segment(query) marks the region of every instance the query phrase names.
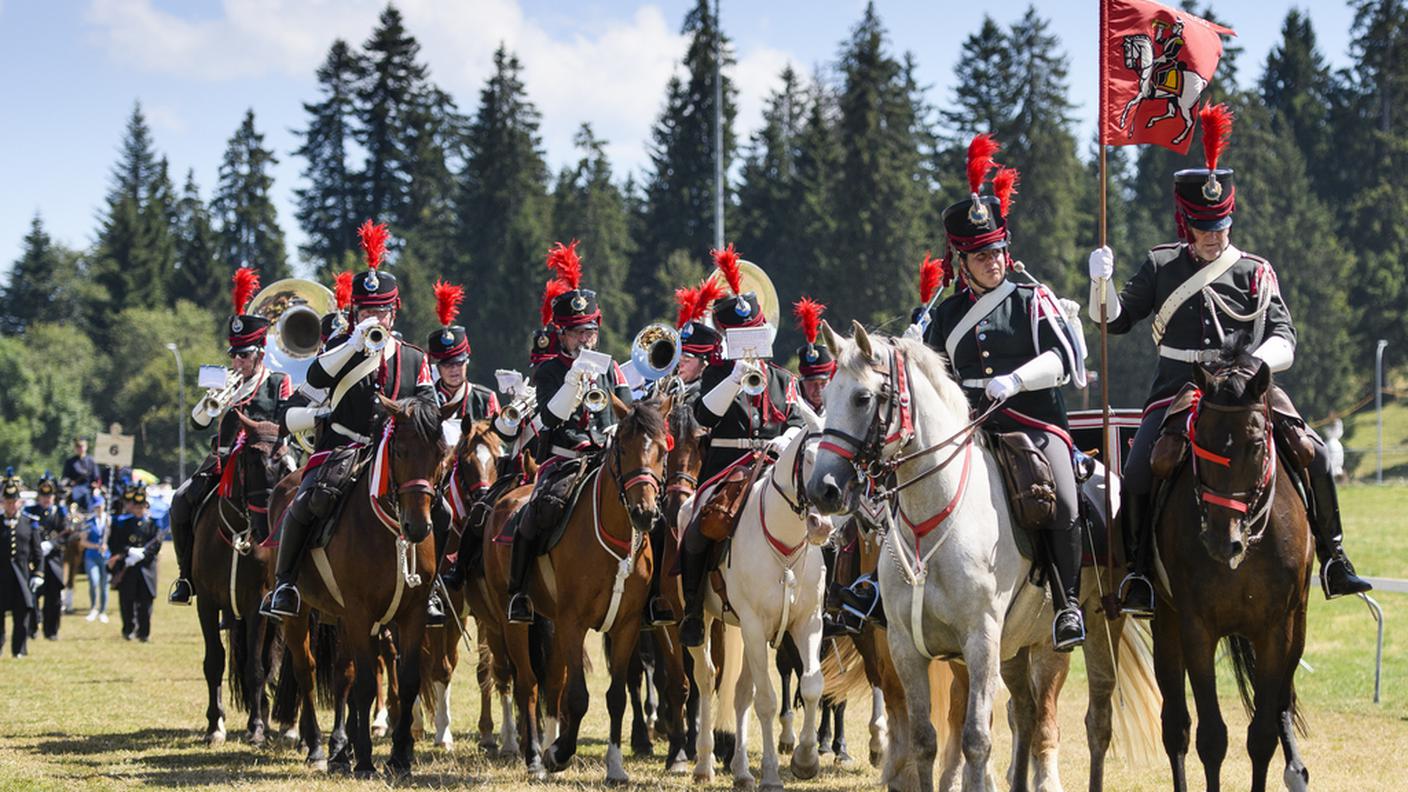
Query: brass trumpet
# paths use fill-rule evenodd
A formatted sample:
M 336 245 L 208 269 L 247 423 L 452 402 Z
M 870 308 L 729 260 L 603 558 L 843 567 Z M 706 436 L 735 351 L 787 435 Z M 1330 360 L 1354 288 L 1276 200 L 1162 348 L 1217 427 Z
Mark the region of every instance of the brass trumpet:
M 606 390 L 600 387 L 595 385 L 588 387 L 583 385 L 586 389 L 582 401 L 585 408 L 590 412 L 595 413 L 599 413 L 606 409 L 610 402 L 610 397 Z
M 741 383 L 741 391 L 750 396 L 756 396 L 762 394 L 767 388 L 767 376 L 765 371 L 758 365 L 752 362 L 747 362 L 748 370 L 744 373 Z
M 500 412 L 506 421 L 516 425 L 536 412 L 537 403 L 535 391 L 530 387 L 522 394 L 509 403 Z
M 237 373 L 231 372 L 227 377 L 225 385 L 217 389 L 210 389 L 201 401 L 202 409 L 212 420 L 219 417 L 228 407 L 233 398 L 244 382 L 244 377 Z
M 374 353 L 379 352 L 385 347 L 391 337 L 390 333 L 384 326 L 377 324 L 367 329 L 365 336 L 365 342 L 364 347 L 366 351 Z

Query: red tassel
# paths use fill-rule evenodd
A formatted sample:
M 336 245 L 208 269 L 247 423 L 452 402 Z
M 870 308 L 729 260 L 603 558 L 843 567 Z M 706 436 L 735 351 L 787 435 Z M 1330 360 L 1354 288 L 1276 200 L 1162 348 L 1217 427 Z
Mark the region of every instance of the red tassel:
M 999 149 L 1000 145 L 989 133 L 983 133 L 974 137 L 968 146 L 967 176 L 970 189 L 970 193 L 980 193 L 982 184 L 993 165 L 993 158 Z
M 1204 107 L 1199 111 L 1202 124 L 1203 145 L 1207 170 L 1216 170 L 1219 158 L 1226 148 L 1230 138 L 1232 123 L 1235 117 L 1225 103 Z
M 552 304 L 555 299 L 565 293 L 572 290 L 572 286 L 561 279 L 556 278 L 546 283 L 540 311 L 541 324 L 545 326 L 552 323 Z
M 793 312 L 806 339 L 808 344 L 815 345 L 820 327 L 821 318 L 826 306 L 808 297 L 804 297 L 794 304 Z
M 926 305 L 930 302 L 943 277 L 943 259 L 932 259 L 930 251 L 926 251 L 920 269 L 920 302 Z
M 368 267 L 373 270 L 378 269 L 383 261 L 386 251 L 386 244 L 389 238 L 389 231 L 386 224 L 374 224 L 371 219 L 367 219 L 358 229 L 359 238 L 366 257 Z
M 235 315 L 244 314 L 249 301 L 260 288 L 260 280 L 257 270 L 245 267 L 240 267 L 234 272 L 233 277 L 232 301 Z
M 1012 197 L 1018 193 L 1016 189 L 1020 180 L 1020 174 L 1015 168 L 1001 167 L 995 175 L 993 181 L 994 193 L 999 200 L 999 207 L 1002 217 L 1006 219 L 1012 201 Z
M 682 287 L 676 289 L 674 293 L 679 309 L 677 316 L 676 328 L 682 328 L 696 318 L 694 313 L 698 290 Z
M 581 259 L 576 249 L 580 241 L 574 239 L 571 243 L 565 246 L 560 242 L 555 243 L 548 253 L 546 262 L 548 267 L 554 271 L 557 277 L 568 285 L 568 290 L 574 290 L 580 288 L 581 276 Z
M 436 299 L 436 314 L 441 325 L 446 327 L 450 326 L 458 314 L 459 306 L 463 299 L 464 291 L 462 286 L 445 283 L 437 279 L 433 287 L 434 294 Z
M 733 243 L 729 243 L 724 250 L 712 250 L 711 255 L 717 268 L 723 275 L 732 293 L 736 295 L 741 294 L 741 275 L 739 267 L 740 256 L 735 249 Z
M 338 310 L 345 310 L 351 305 L 351 301 L 353 285 L 353 273 L 349 271 L 345 271 L 338 274 L 335 278 L 334 294 L 335 296 L 335 303 Z

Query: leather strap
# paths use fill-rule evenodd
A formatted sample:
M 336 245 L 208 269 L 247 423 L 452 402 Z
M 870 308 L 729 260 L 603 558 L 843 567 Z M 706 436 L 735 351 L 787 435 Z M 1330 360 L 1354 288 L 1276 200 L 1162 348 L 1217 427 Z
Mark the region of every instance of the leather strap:
M 1224 274 L 1243 257 L 1241 251 L 1229 244 L 1217 259 L 1201 267 L 1175 289 L 1160 307 L 1152 323 L 1151 332 L 1156 345 L 1161 344 L 1168 322 L 1179 308 L 1191 298 Z
M 954 358 L 955 351 L 960 339 L 983 319 L 994 311 L 1017 287 L 1011 280 L 1005 280 L 999 286 L 978 299 L 948 335 L 945 340 L 945 349 L 951 365 Z

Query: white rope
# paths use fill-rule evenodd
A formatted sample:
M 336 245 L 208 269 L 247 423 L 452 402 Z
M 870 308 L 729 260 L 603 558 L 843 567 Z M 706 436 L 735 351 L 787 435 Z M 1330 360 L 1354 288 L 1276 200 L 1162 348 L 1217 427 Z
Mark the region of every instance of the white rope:
M 605 543 L 599 519 L 600 495 L 600 478 L 601 468 L 597 467 L 592 473 L 592 481 L 585 486 L 591 487 L 592 493 L 591 501 L 593 534 L 601 548 L 617 561 L 617 569 L 614 577 L 611 596 L 607 612 L 599 629 L 604 635 L 610 631 L 617 616 L 626 581 L 634 564 L 634 560 L 640 548 L 641 535 L 632 523 L 631 549 L 627 555 L 619 555 Z

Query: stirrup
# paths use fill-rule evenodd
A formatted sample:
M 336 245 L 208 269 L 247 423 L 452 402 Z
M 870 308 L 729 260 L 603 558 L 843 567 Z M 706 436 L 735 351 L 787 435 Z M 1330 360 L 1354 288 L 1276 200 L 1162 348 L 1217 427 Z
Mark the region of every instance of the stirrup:
M 1071 652 L 1078 646 L 1082 645 L 1086 638 L 1086 631 L 1082 610 L 1076 606 L 1069 606 L 1055 614 L 1052 625 L 1053 649 L 1058 652 Z M 1079 635 L 1062 640 L 1057 633 L 1058 628 L 1061 624 L 1063 616 L 1073 613 L 1076 623 L 1079 627 Z
M 675 625 L 677 621 L 673 610 L 663 596 L 657 596 L 650 599 L 647 606 L 647 619 L 650 625 L 655 627 Z
M 1155 594 L 1152 583 L 1146 576 L 1138 573 L 1130 573 L 1122 581 L 1119 589 L 1121 614 L 1140 618 L 1151 618 L 1154 613 L 1154 606 Z M 1147 600 L 1135 600 L 1134 596 L 1140 585 L 1148 592 Z
M 1320 580 L 1323 592 L 1327 600 L 1371 591 L 1374 587 L 1368 581 L 1358 576 L 1349 560 L 1341 552 L 1331 556 L 1322 565 L 1320 571 Z M 1330 586 L 1330 581 L 1333 571 L 1338 567 L 1341 571 L 1342 579 L 1338 581 L 1344 590 L 1332 592 Z
M 446 616 L 442 602 L 437 591 L 432 588 L 427 601 L 427 626 L 431 628 L 440 628 L 444 626 L 446 620 Z
M 515 594 L 510 598 L 507 608 L 507 616 L 509 623 L 522 624 L 528 624 L 533 622 L 535 613 L 531 600 L 527 594 L 520 592 Z
M 184 606 L 190 606 L 193 595 L 193 587 L 188 579 L 181 577 L 173 581 L 168 592 L 168 603 L 173 605 Z
M 302 611 L 302 604 L 301 595 L 295 585 L 291 583 L 285 583 L 277 586 L 271 594 L 268 601 L 268 614 L 275 618 L 288 617 L 295 617 Z M 292 610 L 275 607 L 281 592 L 290 591 L 296 605 Z

